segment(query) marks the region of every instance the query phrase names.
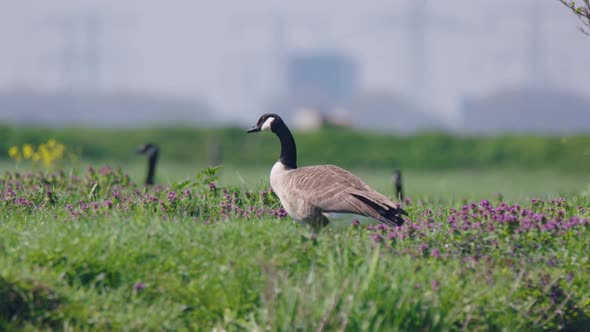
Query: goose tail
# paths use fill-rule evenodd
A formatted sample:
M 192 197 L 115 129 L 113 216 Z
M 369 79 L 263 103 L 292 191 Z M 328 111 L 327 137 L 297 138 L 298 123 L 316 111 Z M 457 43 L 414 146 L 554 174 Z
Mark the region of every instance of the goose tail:
M 364 203 L 373 209 L 378 215 L 370 216 L 382 222 L 391 227 L 396 226 L 401 226 L 405 223 L 405 219 L 401 216 L 408 216 L 407 212 L 401 208 L 395 207 L 390 204 L 380 204 L 364 196 L 356 194 L 351 194 L 356 198 Z

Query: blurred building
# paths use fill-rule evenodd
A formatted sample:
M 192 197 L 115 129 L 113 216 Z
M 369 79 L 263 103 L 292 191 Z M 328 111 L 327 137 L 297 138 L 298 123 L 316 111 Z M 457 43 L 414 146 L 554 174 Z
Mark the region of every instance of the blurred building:
M 286 90 L 283 95 L 276 98 L 270 103 L 269 110 L 283 115 L 286 119 L 301 124 L 301 127 L 307 129 L 328 124 L 332 122 L 345 125 L 347 122 L 342 110 L 358 95 L 360 71 L 356 59 L 344 53 L 335 51 L 330 52 L 295 54 L 289 56 L 286 66 Z
M 22 125 L 38 125 L 51 126 L 80 125 L 98 127 L 128 127 L 152 125 L 173 125 L 177 124 L 206 125 L 214 124 L 217 120 L 213 117 L 214 112 L 204 103 L 197 101 L 128 94 L 92 94 L 50 93 L 24 89 L 0 92 L 0 122 Z
M 329 107 L 345 103 L 351 100 L 357 93 L 359 82 L 359 77 L 356 61 L 350 56 L 340 53 L 320 53 L 316 54 L 301 54 L 291 56 L 288 62 L 287 69 L 287 87 L 289 95 L 304 104 L 316 107 Z
M 289 59 L 286 72 L 286 85 L 287 89 L 285 95 L 278 98 L 270 105 L 270 111 L 281 114 L 299 130 L 315 130 L 327 126 L 341 126 L 395 133 L 404 134 L 422 130 L 440 130 L 446 128 L 444 122 L 435 115 L 411 102 L 409 98 L 390 93 L 364 93 L 360 91 L 360 70 L 354 58 L 340 52 L 292 55 Z
M 551 134 L 586 132 L 590 131 L 590 101 L 571 93 L 544 88 L 515 88 L 498 91 L 488 96 L 464 100 L 462 105 L 463 131 L 468 132 L 492 134 L 506 132 L 553 133 Z
M 419 131 L 433 131 L 446 130 L 447 126 L 443 120 L 433 112 L 417 105 L 408 98 L 398 94 L 373 92 L 359 95 L 349 103 L 348 107 L 351 111 L 353 115 L 352 122 L 356 128 L 386 132 L 394 134 L 408 134 Z
M 294 128 L 304 131 L 312 131 L 320 129 L 324 127 L 350 127 L 353 125 L 352 118 L 352 113 L 336 109 L 330 112 L 322 112 L 321 110 L 308 108 L 300 108 L 302 109 L 297 109 L 293 115 L 294 124 Z

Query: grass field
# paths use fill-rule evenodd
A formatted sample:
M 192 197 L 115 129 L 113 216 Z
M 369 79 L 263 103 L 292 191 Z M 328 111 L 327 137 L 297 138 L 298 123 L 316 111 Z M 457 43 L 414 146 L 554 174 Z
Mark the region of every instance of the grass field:
M 158 173 L 159 186 L 148 189 L 135 185 L 144 175 L 144 162 L 123 165 L 130 177 L 111 169 L 57 173 L 32 172 L 13 173 L 11 164 L 2 164 L 4 171 L 0 183 L 0 299 L 0 330 L 174 330 L 379 331 L 471 331 L 590 330 L 590 259 L 587 254 L 590 247 L 588 176 L 547 171 L 498 170 L 494 171 L 404 172 L 405 186 L 412 201 L 405 206 L 411 220 L 399 228 L 357 224 L 328 228 L 316 234 L 286 218 L 276 197 L 267 190 L 269 166 L 253 169 L 224 168 L 219 179 L 214 172 L 200 172 L 197 166 L 161 163 Z M 374 187 L 391 195 L 390 170 L 354 170 Z
M 403 171 L 403 179 L 408 196 L 418 198 L 447 199 L 479 199 L 490 198 L 497 194 L 501 194 L 510 199 L 527 199 L 533 197 L 553 197 L 576 194 L 589 189 L 590 183 L 590 173 L 566 172 L 551 170 L 494 169 L 490 170 L 455 170 L 435 172 L 431 171 Z M 241 186 L 246 189 L 258 186 L 267 186 L 269 181 L 269 175 L 272 164 L 255 167 L 237 167 L 230 165 L 222 167 L 220 174 L 222 184 Z M 158 165 L 157 180 L 162 183 L 169 183 L 186 179 L 191 179 L 205 166 L 162 162 Z M 393 170 L 385 169 L 350 169 L 354 173 L 360 177 L 375 189 L 390 195 L 395 195 L 391 180 Z M 118 165 L 126 170 L 135 181 L 141 183 L 146 172 L 146 166 L 143 160 L 135 162 Z M 89 163 L 82 163 L 82 168 Z

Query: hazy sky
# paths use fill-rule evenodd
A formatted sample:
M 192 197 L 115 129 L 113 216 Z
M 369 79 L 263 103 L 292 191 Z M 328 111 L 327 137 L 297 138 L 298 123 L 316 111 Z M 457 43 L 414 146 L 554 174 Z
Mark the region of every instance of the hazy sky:
M 54 62 L 64 40 L 57 23 L 80 13 L 95 12 L 103 16 L 102 38 L 104 64 L 101 74 L 101 85 L 105 91 L 130 90 L 158 95 L 201 98 L 228 115 L 241 119 L 263 111 L 263 101 L 277 91 L 274 68 L 278 46 L 276 35 L 276 18 L 281 17 L 284 24 L 284 49 L 291 51 L 339 50 L 357 57 L 362 70 L 362 88 L 367 91 L 406 92 L 408 88 L 408 35 L 403 25 L 413 0 L 353 1 L 333 0 L 265 1 L 200 1 L 178 0 L 161 1 L 69 0 L 34 1 L 30 0 L 3 1 L 0 13 L 0 89 L 25 86 L 52 90 L 61 87 L 63 81 Z M 556 0 L 498 0 L 488 1 L 456 0 L 430 1 L 426 3 L 429 11 L 426 44 L 426 76 L 427 104 L 441 114 L 456 116 L 463 96 L 485 95 L 503 87 L 517 85 L 531 78 L 546 81 L 545 85 L 576 92 L 590 99 L 589 76 L 590 38 L 578 32 L 578 19 Z M 532 75 L 529 69 L 530 37 L 537 34 L 538 70 Z M 530 15 L 533 3 L 539 4 L 538 15 Z

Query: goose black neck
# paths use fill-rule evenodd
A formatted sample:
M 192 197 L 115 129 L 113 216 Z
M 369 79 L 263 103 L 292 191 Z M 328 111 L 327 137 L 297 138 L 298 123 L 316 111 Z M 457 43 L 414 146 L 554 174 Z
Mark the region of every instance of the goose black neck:
M 281 149 L 280 162 L 284 164 L 287 168 L 292 169 L 297 169 L 297 159 L 296 146 L 295 141 L 289 129 L 284 123 L 280 122 L 273 126 L 273 131 L 278 137 L 281 143 Z
M 148 160 L 148 173 L 146 179 L 146 185 L 153 185 L 154 183 L 155 171 L 156 163 L 158 158 L 158 154 L 157 152 L 149 155 Z

